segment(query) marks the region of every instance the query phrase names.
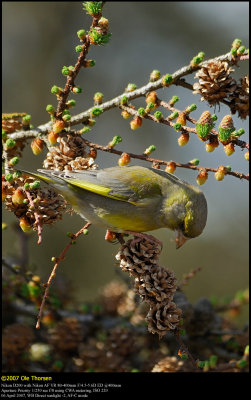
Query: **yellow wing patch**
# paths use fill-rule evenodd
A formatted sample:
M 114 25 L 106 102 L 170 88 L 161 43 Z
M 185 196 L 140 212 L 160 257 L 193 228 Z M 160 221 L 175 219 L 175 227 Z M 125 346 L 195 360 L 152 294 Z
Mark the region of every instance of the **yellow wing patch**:
M 115 194 L 117 195 L 111 194 L 110 195 L 111 189 L 107 187 L 101 185 L 97 185 L 89 182 L 81 181 L 76 179 L 73 180 L 65 178 L 64 179 L 66 182 L 74 187 L 76 187 L 90 191 L 94 193 L 117 200 L 121 201 L 125 201 L 135 205 L 137 204 L 136 202 L 128 201 L 127 197 L 123 195 Z

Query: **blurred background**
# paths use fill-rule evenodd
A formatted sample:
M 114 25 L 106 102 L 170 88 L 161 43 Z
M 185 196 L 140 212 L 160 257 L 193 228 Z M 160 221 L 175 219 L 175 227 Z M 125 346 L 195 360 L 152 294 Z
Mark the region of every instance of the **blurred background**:
M 122 93 L 129 82 L 133 82 L 139 87 L 146 84 L 153 69 L 159 69 L 161 74 L 172 73 L 184 66 L 200 51 L 204 51 L 208 59 L 228 52 L 234 39 L 239 38 L 248 49 L 248 2 L 106 2 L 102 15 L 110 20 L 111 41 L 106 46 L 92 46 L 88 57 L 96 60 L 96 67 L 81 70 L 76 82 L 84 91 L 76 98 L 77 104 L 74 113 L 84 111 L 93 105 L 93 94 L 98 91 L 102 92 L 106 101 Z M 76 58 L 75 47 L 78 43 L 76 32 L 82 28 L 88 30 L 92 19 L 83 10 L 82 2 L 3 2 L 3 112 L 26 112 L 32 116 L 32 125 L 37 126 L 48 121 L 48 115 L 45 109 L 47 104 L 56 104 L 55 98 L 50 92 L 52 85 L 64 86 L 65 80 L 61 73 L 62 65 L 74 65 Z M 226 298 L 247 287 L 248 275 L 248 183 L 227 175 L 223 182 L 217 182 L 212 172 L 207 182 L 202 188 L 208 201 L 208 222 L 203 234 L 177 251 L 174 242 L 174 233 L 165 230 L 154 231 L 154 235 L 165 243 L 160 263 L 174 271 L 178 279 L 194 268 L 202 267 L 202 271 L 183 289 L 192 303 L 203 296 Z M 184 149 L 177 145 L 178 132 L 146 120 L 138 131 L 131 131 L 128 120 L 123 120 L 118 109 L 114 109 L 99 117 L 95 126 L 85 137 L 93 142 L 105 145 L 116 135 L 121 135 L 124 141 L 117 146 L 119 150 L 141 154 L 151 143 L 157 146 L 153 158 L 186 162 L 194 158 L 199 158 L 201 166 L 216 168 L 220 165 L 230 165 L 232 170 L 247 173 L 248 165 L 240 148 L 230 157 L 226 156 L 221 145 L 212 153 L 207 153 L 203 144 L 195 135 L 191 135 L 189 143 Z M 56 279 L 61 276 L 70 279 L 77 301 L 95 300 L 101 287 L 113 279 L 122 279 L 123 273 L 119 271 L 114 256 L 120 247 L 104 241 L 104 230 L 92 226 L 88 236 L 78 238 L 76 245 L 70 249 L 65 260 L 60 266 Z M 68 242 L 66 231 L 77 232 L 85 223 L 76 215 L 65 215 L 62 221 L 51 227 L 44 227 L 42 244 L 38 247 L 36 232 L 29 237 L 29 264 L 46 281 L 52 267 L 51 256 L 58 256 Z M 173 86 L 167 89 L 158 91 L 159 98 L 169 101 L 174 94 L 181 97 L 177 107 L 182 109 L 195 102 L 199 108 L 191 115 L 197 119 L 207 109 L 217 114 L 219 122 L 225 114 L 229 114 L 229 110 L 224 104 L 214 110 L 186 89 Z M 17 255 L 21 249 L 17 235 L 11 227 L 15 220 L 15 216 L 3 210 L 3 221 L 9 224 L 3 235 L 3 256 Z M 46 152 L 34 157 L 28 145 L 19 167 L 30 170 L 41 168 Z M 100 168 L 117 165 L 118 156 L 99 152 L 96 161 Z M 196 172 L 177 168 L 175 175 L 195 185 Z M 248 73 L 248 61 L 239 63 L 234 75 L 236 79 Z M 235 127 L 247 129 L 248 123 L 234 116 Z M 142 98 L 133 102 L 137 108 L 145 104 Z M 131 165 L 147 165 L 133 159 Z M 194 76 L 187 76 L 187 82 L 194 83 Z M 239 319 L 243 322 L 247 317 L 247 311 Z M 242 139 L 248 141 L 246 133 Z

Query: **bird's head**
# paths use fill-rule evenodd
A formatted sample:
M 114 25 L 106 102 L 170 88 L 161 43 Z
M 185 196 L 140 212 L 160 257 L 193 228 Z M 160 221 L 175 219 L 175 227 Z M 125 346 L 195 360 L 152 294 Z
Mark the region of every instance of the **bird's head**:
M 187 184 L 187 186 L 182 187 L 166 199 L 165 204 L 165 218 L 167 227 L 175 231 L 176 237 L 176 248 L 180 248 L 188 239 L 197 237 L 201 234 L 206 224 L 207 218 L 207 203 L 203 192 L 198 188 Z

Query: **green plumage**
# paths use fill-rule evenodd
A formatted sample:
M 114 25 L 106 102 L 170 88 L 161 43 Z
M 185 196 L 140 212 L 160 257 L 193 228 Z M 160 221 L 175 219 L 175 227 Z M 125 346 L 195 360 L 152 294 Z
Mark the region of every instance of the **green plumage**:
M 139 232 L 145 232 L 165 227 L 182 233 L 186 238 L 195 237 L 202 233 L 206 223 L 207 215 L 207 204 L 204 196 L 200 189 L 189 184 L 166 172 L 160 170 L 138 166 L 114 167 L 99 170 L 71 171 L 38 170 L 38 173 L 30 173 L 53 186 L 58 192 L 62 194 L 65 198 L 82 217 L 91 223 L 99 225 L 116 232 L 130 231 Z

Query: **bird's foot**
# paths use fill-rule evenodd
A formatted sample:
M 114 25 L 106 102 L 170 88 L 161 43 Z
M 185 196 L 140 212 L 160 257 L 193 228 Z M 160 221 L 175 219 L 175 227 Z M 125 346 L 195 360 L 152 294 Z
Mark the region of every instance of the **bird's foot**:
M 123 234 L 114 232 L 110 230 L 107 230 L 105 236 L 105 240 L 111 242 L 111 243 L 115 243 L 120 242 L 122 244 L 124 244 Z
M 137 238 L 134 238 L 132 243 L 134 244 L 140 241 L 140 239 L 144 239 L 160 246 L 162 250 L 163 246 L 163 243 L 161 241 L 154 237 L 154 236 L 142 233 L 130 231 L 124 231 L 124 233 L 129 234 L 130 234 L 136 237 Z

